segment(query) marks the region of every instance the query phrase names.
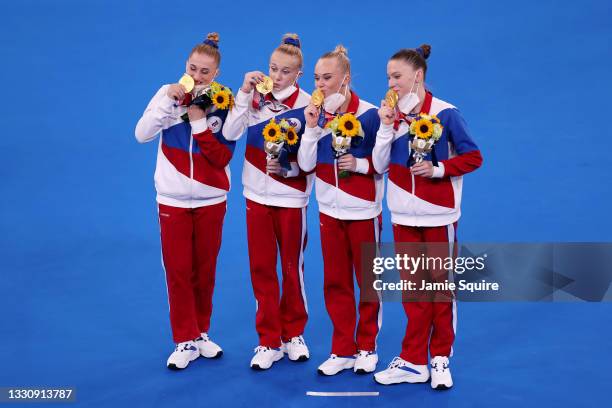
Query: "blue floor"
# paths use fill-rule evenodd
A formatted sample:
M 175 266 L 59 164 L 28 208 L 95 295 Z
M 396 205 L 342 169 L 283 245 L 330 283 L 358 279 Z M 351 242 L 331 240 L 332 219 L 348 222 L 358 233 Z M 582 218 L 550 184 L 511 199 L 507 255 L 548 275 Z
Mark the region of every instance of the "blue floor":
M 604 1 L 425 2 L 276 4 L 223 2 L 208 11 L 206 2 L 32 1 L 0 1 L 3 93 L 1 151 L 0 252 L 3 262 L 0 283 L 0 386 L 76 386 L 78 406 L 361 406 L 580 407 L 608 406 L 612 340 L 611 303 L 460 303 L 457 340 L 452 365 L 456 386 L 448 392 L 433 392 L 428 385 L 378 386 L 370 377 L 344 373 L 330 379 L 317 376 L 316 367 L 329 354 L 331 329 L 322 298 L 322 265 L 315 198 L 308 210 L 309 235 L 305 281 L 311 317 L 305 335 L 311 349 L 311 361 L 299 364 L 283 360 L 267 372 L 253 372 L 247 367 L 257 341 L 254 325 L 255 304 L 250 285 L 240 178 L 245 143 L 239 142 L 231 165 L 233 176 L 219 264 L 211 335 L 226 350 L 222 360 L 197 360 L 184 372 L 170 372 L 164 365 L 172 349 L 164 277 L 161 267 L 153 179 L 157 143 L 138 145 L 133 136 L 134 127 L 148 101 L 161 84 L 179 79 L 189 50 L 209 31 L 220 32 L 223 57 L 219 81 L 237 90 L 246 71 L 266 68 L 268 55 L 286 31 L 302 35 L 306 69 L 301 85 L 310 92 L 315 59 L 341 41 L 350 51 L 355 92 L 377 105 L 386 91 L 386 59 L 399 48 L 432 44 L 427 81 L 436 96 L 454 103 L 463 112 L 486 161 L 482 169 L 465 177 L 459 237 L 464 242 L 612 242 L 610 166 L 611 132 L 607 122 L 611 87 L 612 4 Z M 378 341 L 382 367 L 398 354 L 405 321 L 400 304 L 384 304 L 384 322 Z M 306 397 L 306 391 L 380 391 L 380 397 Z M 389 217 L 385 210 L 383 239 L 392 241 Z

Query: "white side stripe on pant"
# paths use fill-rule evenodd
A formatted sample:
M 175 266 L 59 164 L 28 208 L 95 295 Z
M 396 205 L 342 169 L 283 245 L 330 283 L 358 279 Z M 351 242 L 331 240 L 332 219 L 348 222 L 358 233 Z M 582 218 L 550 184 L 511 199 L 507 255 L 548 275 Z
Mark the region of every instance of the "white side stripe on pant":
M 454 224 L 449 224 L 447 227 L 448 234 L 449 250 L 450 251 L 449 255 L 451 258 L 454 256 L 455 244 L 455 229 Z M 452 319 L 453 331 L 456 336 L 457 324 L 457 307 L 456 298 L 453 292 L 452 311 Z M 454 281 L 454 271 L 449 269 L 449 281 L 452 282 Z M 452 346 L 450 356 L 452 358 L 454 350 Z
M 381 295 L 380 291 L 376 291 L 379 302 L 378 319 L 378 331 L 375 338 L 375 351 L 377 348 L 377 339 L 379 334 L 382 327 L 383 311 L 383 304 Z M 376 245 L 376 256 L 380 256 L 380 228 L 378 216 L 373 219 L 374 224 L 374 228 Z
M 302 210 L 301 240 L 300 248 L 299 263 L 298 267 L 301 292 L 306 313 L 308 314 L 308 309 L 306 296 L 305 291 L 304 278 L 303 274 L 304 260 L 304 245 L 307 232 L 306 210 L 305 206 Z

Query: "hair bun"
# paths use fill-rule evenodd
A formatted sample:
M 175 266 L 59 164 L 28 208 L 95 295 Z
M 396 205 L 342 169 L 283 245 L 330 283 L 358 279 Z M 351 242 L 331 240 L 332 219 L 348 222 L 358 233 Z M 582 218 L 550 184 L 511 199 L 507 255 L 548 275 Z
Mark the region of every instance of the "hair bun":
M 428 59 L 431 53 L 431 46 L 427 44 L 422 44 L 421 46 L 416 49 L 416 50 L 424 59 Z
M 340 45 L 337 45 L 333 51 L 333 53 L 342 54 L 346 56 L 348 56 L 348 51 L 343 45 L 339 44 Z
M 215 32 L 212 32 L 207 34 L 207 38 L 203 41 L 203 43 L 211 46 L 218 49 L 219 39 L 219 34 Z
M 298 35 L 294 33 L 286 33 L 288 34 L 283 35 L 281 44 L 286 44 L 294 46 L 301 49 L 301 42 Z

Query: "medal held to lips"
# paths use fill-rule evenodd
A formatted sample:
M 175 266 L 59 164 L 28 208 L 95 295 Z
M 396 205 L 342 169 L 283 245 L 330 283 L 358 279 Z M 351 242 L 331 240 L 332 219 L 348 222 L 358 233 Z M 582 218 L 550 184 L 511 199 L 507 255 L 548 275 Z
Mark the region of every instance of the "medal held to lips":
M 321 107 L 324 101 L 324 97 L 323 93 L 320 89 L 316 88 L 313 92 L 311 96 L 311 102 L 314 106 L 318 108 Z
M 186 92 L 188 93 L 192 91 L 195 85 L 195 83 L 193 79 L 190 75 L 186 74 L 185 74 L 179 79 L 179 84 L 183 86 Z
M 386 92 L 385 99 L 385 100 L 388 106 L 393 109 L 397 106 L 398 100 L 398 93 L 391 88 Z
M 257 90 L 260 94 L 265 95 L 269 93 L 273 90 L 273 81 L 270 77 L 266 76 L 265 75 L 263 81 L 257 84 L 256 87 Z

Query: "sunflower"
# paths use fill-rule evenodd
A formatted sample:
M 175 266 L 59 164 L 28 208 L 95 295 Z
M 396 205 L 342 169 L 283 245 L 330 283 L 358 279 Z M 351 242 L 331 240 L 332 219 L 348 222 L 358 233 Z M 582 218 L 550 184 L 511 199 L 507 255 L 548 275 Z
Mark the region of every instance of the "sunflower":
M 293 127 L 291 127 L 287 129 L 286 134 L 286 139 L 288 144 L 291 145 L 295 145 L 298 141 L 298 136 Z
M 431 121 L 424 119 L 419 119 L 411 124 L 410 128 L 411 132 L 417 137 L 423 139 L 427 139 L 432 136 L 433 132 L 433 125 Z
M 351 137 L 355 136 L 359 133 L 361 126 L 360 122 L 357 119 L 353 114 L 348 113 L 340 117 L 338 124 L 338 129 L 344 136 Z
M 278 125 L 273 118 L 263 129 L 263 135 L 265 140 L 271 142 L 278 142 L 282 137 L 281 129 L 279 125 Z
M 212 100 L 214 105 L 219 109 L 227 109 L 230 105 L 230 99 L 231 97 L 229 93 L 224 89 L 222 89 L 214 94 Z

